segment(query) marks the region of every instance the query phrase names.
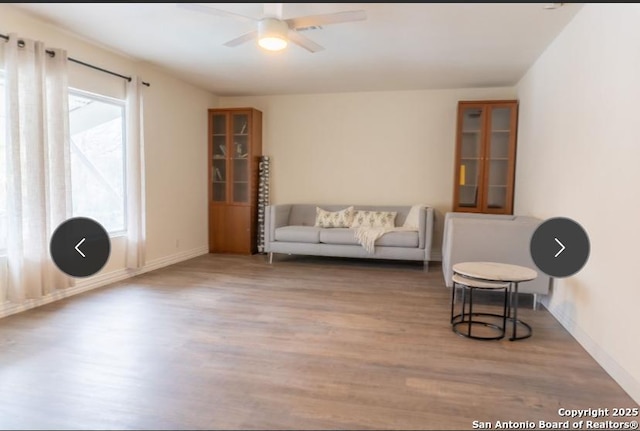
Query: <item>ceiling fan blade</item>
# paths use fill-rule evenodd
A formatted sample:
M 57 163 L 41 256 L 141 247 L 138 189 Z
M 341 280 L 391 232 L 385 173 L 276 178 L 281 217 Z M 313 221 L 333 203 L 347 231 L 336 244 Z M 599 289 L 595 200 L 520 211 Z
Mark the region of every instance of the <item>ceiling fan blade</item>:
M 289 30 L 288 37 L 290 41 L 313 53 L 320 51 L 325 48 L 318 44 L 294 30 Z
M 349 11 L 327 14 L 293 18 L 285 20 L 291 28 L 296 29 L 317 26 L 322 26 L 332 24 L 347 22 L 366 20 L 366 12 L 363 10 L 359 10 L 355 11 Z
M 263 9 L 263 13 L 264 17 L 271 17 L 279 19 L 282 19 L 283 13 L 283 3 L 264 3 Z
M 225 46 L 230 47 L 234 47 L 251 40 L 255 38 L 258 34 L 258 33 L 257 29 L 256 31 L 252 31 L 244 34 L 240 36 L 225 43 L 224 44 Z
M 198 12 L 201 12 L 217 16 L 226 17 L 230 17 L 238 20 L 248 22 L 246 21 L 253 22 L 258 21 L 258 19 L 235 13 L 207 6 L 203 6 L 199 4 L 195 3 L 175 3 L 178 7 Z

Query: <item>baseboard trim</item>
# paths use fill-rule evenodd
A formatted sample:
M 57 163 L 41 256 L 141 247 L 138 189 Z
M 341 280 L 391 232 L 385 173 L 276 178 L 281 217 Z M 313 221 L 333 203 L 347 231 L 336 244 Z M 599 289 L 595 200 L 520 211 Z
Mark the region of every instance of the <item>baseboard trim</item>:
M 18 313 L 72 296 L 114 283 L 148 272 L 206 254 L 210 251 L 207 245 L 173 255 L 155 259 L 147 263 L 144 267 L 135 270 L 129 269 L 121 269 L 102 274 L 92 277 L 88 280 L 79 282 L 74 286 L 54 292 L 44 297 L 37 299 L 31 299 L 19 304 L 15 304 L 8 302 L 0 305 L 0 318 Z
M 169 256 L 156 259 L 145 264 L 144 268 L 140 270 L 136 275 L 154 270 L 170 265 L 186 260 L 200 256 L 209 253 L 209 246 L 203 246 L 195 249 L 190 250 L 177 254 Z
M 636 403 L 640 404 L 640 383 L 631 375 L 595 341 L 585 332 L 581 329 L 571 317 L 559 307 L 548 307 L 549 298 L 545 298 L 541 303 L 578 342 L 596 361 L 622 388 Z

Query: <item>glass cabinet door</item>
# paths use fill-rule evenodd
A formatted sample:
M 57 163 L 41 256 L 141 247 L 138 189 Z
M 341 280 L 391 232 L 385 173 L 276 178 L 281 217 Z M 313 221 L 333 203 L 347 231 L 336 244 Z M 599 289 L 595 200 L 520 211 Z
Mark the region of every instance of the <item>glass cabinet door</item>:
M 249 114 L 232 114 L 233 146 L 231 154 L 231 158 L 233 165 L 232 194 L 232 201 L 235 203 L 249 203 L 249 179 L 250 175 L 249 164 Z
M 489 112 L 490 118 L 490 130 L 488 136 L 487 162 L 486 167 L 488 169 L 487 180 L 487 187 L 486 206 L 487 210 L 505 209 L 509 192 L 510 160 L 510 146 L 512 133 L 511 126 L 512 109 L 509 107 L 491 107 Z
M 212 166 L 212 182 L 213 187 L 212 200 L 215 202 L 225 202 L 227 197 L 227 158 L 228 150 L 227 145 L 226 114 L 214 114 L 212 120 Z
M 459 146 L 460 158 L 458 178 L 458 199 L 457 206 L 464 208 L 474 208 L 478 207 L 481 199 L 479 189 L 482 172 L 482 137 L 483 109 L 480 107 L 469 107 L 462 110 L 462 122 Z

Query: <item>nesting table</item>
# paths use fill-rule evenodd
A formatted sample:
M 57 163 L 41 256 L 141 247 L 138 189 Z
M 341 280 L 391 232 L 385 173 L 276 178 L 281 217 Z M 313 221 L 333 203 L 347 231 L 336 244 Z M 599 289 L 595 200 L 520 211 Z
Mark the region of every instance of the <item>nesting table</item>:
M 504 318 L 512 324 L 512 331 L 510 341 L 525 339 L 531 336 L 532 332 L 531 326 L 517 318 L 518 304 L 518 283 L 535 279 L 538 275 L 536 271 L 530 268 L 518 265 L 508 264 L 496 262 L 463 262 L 453 265 L 453 273 L 469 279 L 491 283 L 508 283 L 508 301 L 509 305 L 506 309 Z M 518 336 L 517 331 L 518 325 L 522 325 L 525 329 L 524 334 Z
M 451 323 L 453 332 L 466 337 L 481 340 L 496 340 L 504 338 L 506 333 L 507 305 L 509 283 L 503 282 L 489 282 L 462 276 L 458 274 L 453 274 L 452 279 L 453 282 L 451 300 Z M 475 290 L 483 290 L 502 291 L 504 298 L 504 306 L 501 314 L 495 313 L 473 311 L 473 295 Z M 500 331 L 497 335 L 480 335 L 473 333 L 472 329 L 478 325 L 480 325 Z M 456 286 L 462 287 L 462 302 L 461 311 L 457 316 L 454 312 L 456 297 Z M 501 319 L 501 326 L 486 319 L 497 317 Z M 467 307 L 467 295 L 468 297 L 468 312 L 466 311 Z

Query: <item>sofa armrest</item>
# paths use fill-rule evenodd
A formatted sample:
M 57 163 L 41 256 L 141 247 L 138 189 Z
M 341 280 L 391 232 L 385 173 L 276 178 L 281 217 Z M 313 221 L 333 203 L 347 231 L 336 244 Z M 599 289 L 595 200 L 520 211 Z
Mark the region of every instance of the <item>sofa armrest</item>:
M 265 250 L 269 253 L 270 243 L 275 239 L 275 230 L 280 227 L 288 225 L 292 204 L 275 204 L 273 205 L 267 205 L 265 213 Z
M 423 207 L 419 216 L 419 242 L 418 246 L 425 249 L 425 261 L 431 261 L 431 252 L 433 239 L 434 223 L 434 210 L 430 207 Z

